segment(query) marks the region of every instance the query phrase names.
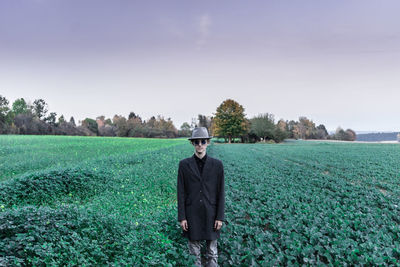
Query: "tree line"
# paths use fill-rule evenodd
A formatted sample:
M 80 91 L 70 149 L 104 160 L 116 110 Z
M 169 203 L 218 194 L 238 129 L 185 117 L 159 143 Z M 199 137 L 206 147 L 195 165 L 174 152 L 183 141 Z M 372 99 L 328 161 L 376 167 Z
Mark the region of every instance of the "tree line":
M 199 126 L 206 127 L 213 135 L 224 138 L 226 142 L 230 143 L 237 138 L 242 142 L 257 142 L 261 141 L 276 142 L 282 142 L 285 138 L 304 139 L 319 139 L 326 140 L 328 139 L 335 140 L 355 141 L 356 137 L 356 133 L 350 129 L 344 130 L 339 126 L 335 133 L 330 135 L 323 123 L 317 126 L 313 121 L 303 116 L 297 121 L 291 120 L 290 121 L 281 119 L 276 122 L 273 114 L 267 113 L 260 114 L 249 119 L 245 115 L 243 106 L 231 99 L 227 99 L 218 107 L 214 117 L 206 117 L 199 114 Z
M 62 115 L 57 118 L 57 112 L 48 112 L 48 104 L 42 99 L 37 99 L 32 103 L 28 102 L 23 98 L 15 99 L 10 108 L 9 102 L 6 98 L 0 95 L 0 134 L 57 135 L 103 136 L 136 137 L 177 138 L 181 136 L 181 131 L 178 131 L 170 118 L 165 119 L 162 115 L 153 116 L 146 121 L 132 111 L 127 117 L 116 115 L 111 119 L 104 116 L 100 116 L 95 119 L 90 118 L 86 118 L 77 125 L 73 116 L 68 120 Z
M 356 137 L 355 132 L 350 129 L 344 130 L 339 127 L 334 134 L 329 135 L 323 123 L 317 126 L 313 121 L 305 117 L 300 117 L 298 121 L 281 119 L 276 122 L 273 114 L 267 113 L 260 114 L 249 119 L 245 115 L 243 106 L 231 99 L 224 100 L 217 109 L 213 117 L 199 114 L 197 118 L 193 118 L 191 123 L 184 122 L 178 131 L 170 117 L 166 119 L 162 115 L 153 116 L 146 121 L 132 111 L 127 117 L 116 115 L 111 119 L 101 115 L 96 118 L 86 118 L 77 125 L 73 116 L 68 120 L 62 115 L 57 118 L 57 112 L 49 112 L 47 103 L 42 99 L 36 99 L 31 103 L 22 98 L 16 99 L 10 106 L 8 100 L 0 94 L 0 134 L 74 135 L 99 136 L 138 137 L 164 138 L 189 137 L 194 127 L 206 127 L 213 136 L 220 137 L 230 143 L 234 141 L 247 142 L 257 142 L 261 141 L 280 142 L 287 138 L 302 139 L 328 139 L 354 141 Z

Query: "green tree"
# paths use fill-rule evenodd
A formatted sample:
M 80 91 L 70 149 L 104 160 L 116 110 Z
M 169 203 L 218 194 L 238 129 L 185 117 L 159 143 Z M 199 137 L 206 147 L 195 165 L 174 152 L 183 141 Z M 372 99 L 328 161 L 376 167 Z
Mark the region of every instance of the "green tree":
M 248 126 L 247 122 L 245 118 L 244 109 L 242 105 L 235 101 L 231 99 L 226 99 L 228 100 L 223 101 L 216 111 L 214 122 L 215 120 L 214 133 L 215 135 L 228 138 L 228 142 L 231 143 L 233 138 L 242 136 L 248 132 Z
M 12 112 L 15 114 L 13 115 L 24 114 L 29 113 L 29 109 L 27 104 L 24 98 L 19 98 L 14 101 L 12 105 Z
M 47 112 L 48 112 L 48 108 L 47 110 L 48 104 L 42 99 L 36 99 L 33 103 L 33 107 L 34 115 L 40 120 L 45 117 Z
M 262 138 L 264 141 L 268 139 L 274 139 L 274 134 L 276 126 L 275 127 L 274 120 L 274 116 L 275 115 L 266 113 L 264 114 L 260 114 L 250 119 L 250 132 L 251 134 L 255 134 L 258 138 Z
M 281 142 L 288 137 L 288 132 L 284 130 L 283 131 L 280 127 L 276 127 L 274 131 L 273 141 L 274 140 L 276 142 Z
M 112 125 L 112 120 L 109 118 L 108 117 L 105 121 L 105 124 L 108 125 Z
M 51 112 L 44 120 L 44 121 L 53 126 L 56 126 L 56 121 L 57 113 L 55 112 Z
M 7 121 L 7 118 L 9 115 L 10 110 L 8 104 L 9 106 L 9 101 L 4 97 L 0 95 L 0 123 L 4 123 L 4 125 Z

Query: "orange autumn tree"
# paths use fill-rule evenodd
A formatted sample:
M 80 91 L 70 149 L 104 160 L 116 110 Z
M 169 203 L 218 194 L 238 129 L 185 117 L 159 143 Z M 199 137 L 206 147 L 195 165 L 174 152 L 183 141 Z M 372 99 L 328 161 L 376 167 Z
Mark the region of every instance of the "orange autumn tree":
M 231 144 L 232 138 L 241 136 L 247 133 L 249 127 L 247 121 L 245 117 L 244 110 L 243 106 L 237 102 L 231 99 L 227 99 L 217 108 L 217 112 L 215 114 L 214 122 L 213 133 L 217 136 L 228 138 L 229 143 Z

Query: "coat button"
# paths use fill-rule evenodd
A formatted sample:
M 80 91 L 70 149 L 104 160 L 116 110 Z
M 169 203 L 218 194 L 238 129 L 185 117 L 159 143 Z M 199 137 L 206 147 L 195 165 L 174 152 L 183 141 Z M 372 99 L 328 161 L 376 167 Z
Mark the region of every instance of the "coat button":
M 201 193 L 202 193 L 201 189 L 200 192 Z
M 202 200 L 199 201 L 202 202 Z

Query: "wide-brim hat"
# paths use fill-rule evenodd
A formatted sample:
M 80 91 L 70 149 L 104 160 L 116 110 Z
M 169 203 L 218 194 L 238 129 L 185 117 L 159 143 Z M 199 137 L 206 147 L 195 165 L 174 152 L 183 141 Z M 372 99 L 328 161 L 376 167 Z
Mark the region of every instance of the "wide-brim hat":
M 208 131 L 206 127 L 196 127 L 192 132 L 192 136 L 187 140 L 202 139 L 211 139 L 212 137 L 213 136 L 209 136 Z

